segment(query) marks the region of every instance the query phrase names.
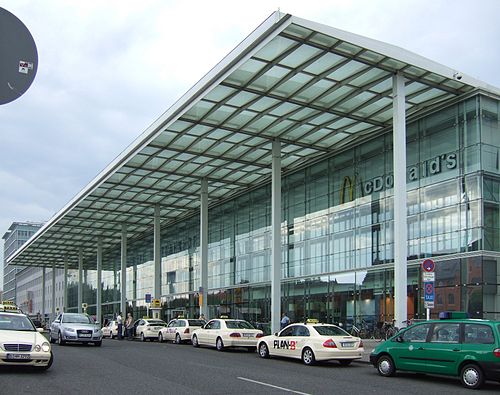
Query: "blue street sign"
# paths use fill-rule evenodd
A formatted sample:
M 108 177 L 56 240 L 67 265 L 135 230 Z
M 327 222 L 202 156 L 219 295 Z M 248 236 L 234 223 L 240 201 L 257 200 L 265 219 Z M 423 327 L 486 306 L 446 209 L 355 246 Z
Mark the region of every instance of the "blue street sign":
M 434 288 L 434 282 L 424 282 L 424 301 L 427 302 L 434 302 L 435 295 Z
M 151 294 L 147 293 L 146 295 L 145 293 L 145 303 L 151 303 Z

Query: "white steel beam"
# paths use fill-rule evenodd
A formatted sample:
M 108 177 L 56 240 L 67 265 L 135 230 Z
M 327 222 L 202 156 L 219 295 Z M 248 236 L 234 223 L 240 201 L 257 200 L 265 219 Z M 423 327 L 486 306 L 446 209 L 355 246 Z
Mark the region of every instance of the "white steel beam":
M 45 320 L 46 304 L 46 267 L 43 267 L 42 272 L 42 304 L 41 315 L 42 313 L 43 320 Z
M 407 320 L 407 203 L 406 180 L 406 131 L 405 98 L 405 84 L 404 77 L 399 74 L 395 74 L 393 78 L 393 158 L 394 180 L 394 303 L 394 313 L 395 325 L 399 327 L 403 325 L 402 322 Z
M 99 236 L 97 246 L 97 277 L 96 300 L 96 321 L 102 324 L 103 320 L 102 319 L 102 249 L 103 251 L 102 242 L 102 238 Z
M 125 224 L 122 224 L 121 243 L 121 278 L 120 283 L 121 287 L 120 294 L 120 310 L 124 319 L 125 319 L 127 310 L 126 293 L 127 292 L 126 285 L 126 279 L 127 257 L 127 228 Z
M 201 302 L 200 307 L 200 314 L 204 314 L 208 320 L 208 306 L 207 302 L 208 290 L 208 182 L 205 178 L 201 180 L 200 213 L 200 285 L 199 294 Z
M 279 140 L 274 140 L 272 144 L 272 175 L 271 196 L 272 202 L 271 206 L 272 212 L 271 237 L 272 241 L 271 278 L 271 329 L 273 333 L 280 329 L 281 295 L 281 145 Z
M 156 204 L 154 208 L 154 264 L 154 286 L 153 295 L 155 299 L 160 299 L 161 295 L 161 255 L 160 242 L 161 244 L 160 235 L 160 205 Z
M 64 259 L 64 269 L 63 290 L 63 311 L 67 313 L 68 307 L 68 259 L 67 254 Z
M 56 314 L 56 286 L 56 267 L 55 263 L 53 263 L 52 268 L 52 281 L 51 288 L 52 286 L 51 293 L 51 297 L 52 301 L 51 308 L 51 320 L 52 322 L 55 318 Z
M 83 293 L 83 285 L 82 287 L 83 279 L 83 251 L 80 247 L 78 255 L 78 292 L 77 311 L 82 314 Z

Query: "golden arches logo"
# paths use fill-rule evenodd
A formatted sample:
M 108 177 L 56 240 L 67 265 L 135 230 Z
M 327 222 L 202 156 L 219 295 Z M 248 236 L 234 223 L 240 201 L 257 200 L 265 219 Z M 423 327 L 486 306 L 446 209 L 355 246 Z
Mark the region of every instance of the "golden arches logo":
M 342 204 L 346 201 L 344 201 L 346 189 L 346 186 L 348 189 L 349 197 L 349 201 L 352 201 L 354 197 L 354 190 L 356 182 L 356 176 L 353 177 L 353 181 L 349 176 L 345 176 L 343 182 L 342 187 L 340 191 L 340 204 Z

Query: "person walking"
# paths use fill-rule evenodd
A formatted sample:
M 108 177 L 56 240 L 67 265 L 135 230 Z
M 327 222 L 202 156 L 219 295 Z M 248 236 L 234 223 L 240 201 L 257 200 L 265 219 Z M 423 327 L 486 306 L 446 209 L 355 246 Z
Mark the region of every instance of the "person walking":
M 123 338 L 123 323 L 122 314 L 123 313 L 119 312 L 116 317 L 117 327 L 117 334 L 118 340 L 122 340 Z
M 132 340 L 133 336 L 134 321 L 131 313 L 129 313 L 128 312 L 127 317 L 125 324 L 125 327 L 127 332 L 127 336 L 128 340 Z
M 281 329 L 282 329 L 289 325 L 290 324 L 290 320 L 288 316 L 287 316 L 285 312 L 283 314 L 282 312 L 282 317 L 280 323 L 280 325 Z

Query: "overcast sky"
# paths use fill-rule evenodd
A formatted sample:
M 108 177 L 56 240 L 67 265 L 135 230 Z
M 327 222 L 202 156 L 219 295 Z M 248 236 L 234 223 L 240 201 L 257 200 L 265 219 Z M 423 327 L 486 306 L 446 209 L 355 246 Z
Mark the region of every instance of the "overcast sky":
M 59 210 L 172 104 L 277 8 L 284 12 L 399 46 L 461 71 L 500 88 L 499 0 L 427 0 L 326 0 L 205 1 L 101 0 L 70 1 L 66 0 L 0 0 L 0 6 L 14 14 L 29 28 L 36 42 L 39 58 L 38 71 L 33 85 L 20 99 L 0 107 L 0 232 L 2 236 L 13 221 L 47 221 Z

